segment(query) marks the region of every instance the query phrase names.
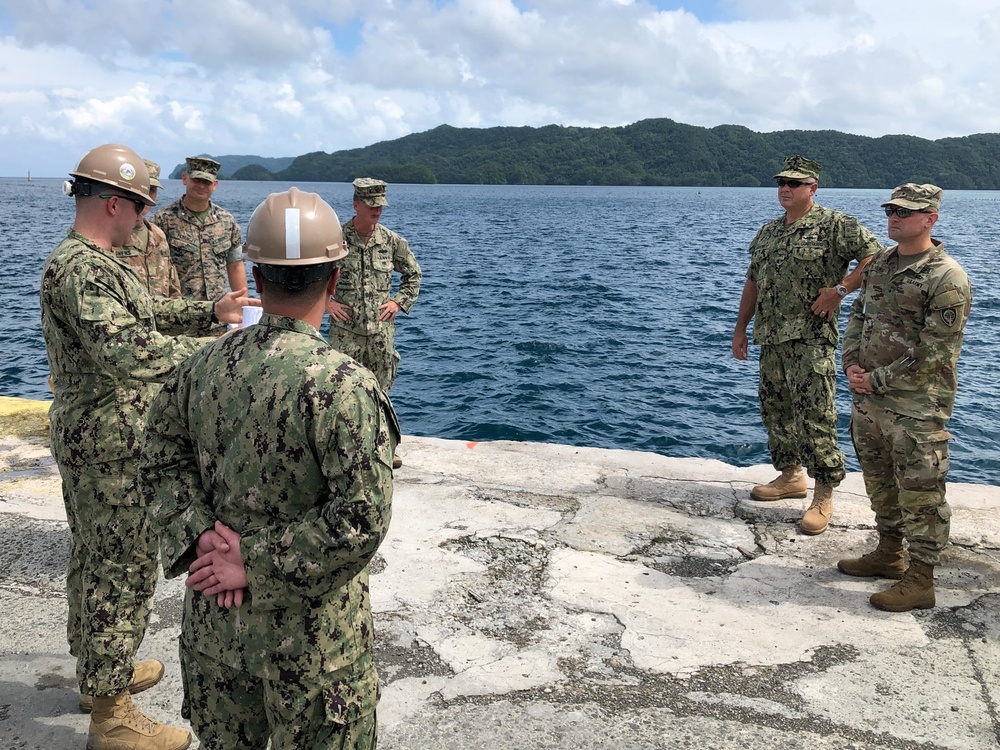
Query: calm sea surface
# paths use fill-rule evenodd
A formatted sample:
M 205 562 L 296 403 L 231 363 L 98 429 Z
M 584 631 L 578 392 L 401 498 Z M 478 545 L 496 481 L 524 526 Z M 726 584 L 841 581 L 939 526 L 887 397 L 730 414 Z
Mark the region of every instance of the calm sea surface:
M 396 338 L 402 361 L 392 396 L 405 433 L 473 441 L 503 439 L 651 451 L 671 456 L 715 458 L 738 466 L 770 462 L 756 394 L 757 361 L 737 362 L 730 355 L 730 340 L 748 256 L 745 250 L 760 224 L 780 214 L 775 189 L 445 186 L 392 185 L 383 223 L 409 239 L 425 275 L 413 315 L 400 317 Z M 1000 360 L 1000 221 L 1000 192 L 947 192 L 937 235 L 973 278 L 975 300 L 960 364 L 959 394 L 952 423 L 952 480 L 1000 485 L 1000 410 L 994 374 Z M 60 194 L 61 179 L 0 179 L 0 307 L 7 319 L 1 333 L 0 394 L 47 399 L 47 363 L 39 325 L 38 283 L 42 262 L 72 223 L 73 201 Z M 887 191 L 820 189 L 819 203 L 857 215 L 886 242 L 886 220 L 879 207 Z M 270 192 L 288 187 L 282 183 L 222 182 L 214 197 L 245 227 L 255 206 Z M 351 216 L 351 185 L 336 183 L 296 184 L 329 200 L 344 220 Z M 841 441 L 852 470 L 858 469 L 847 432 L 850 400 L 844 380 L 839 391 Z M 175 200 L 182 192 L 180 181 L 166 181 L 159 204 Z

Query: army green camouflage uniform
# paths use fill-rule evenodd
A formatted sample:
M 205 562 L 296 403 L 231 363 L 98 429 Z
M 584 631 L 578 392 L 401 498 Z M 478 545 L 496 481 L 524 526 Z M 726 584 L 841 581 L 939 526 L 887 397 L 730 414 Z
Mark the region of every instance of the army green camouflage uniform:
M 197 538 L 218 519 L 240 533 L 250 595 L 241 608 L 224 609 L 212 598 L 188 589 L 185 600 L 181 644 L 185 699 L 183 709 L 205 748 L 265 747 L 270 727 L 272 748 L 335 748 L 354 734 L 362 738 L 344 747 L 373 748 L 377 689 L 367 565 L 386 533 L 390 519 L 392 491 L 392 457 L 400 435 L 392 407 L 370 372 L 329 346 L 309 323 L 264 313 L 259 324 L 228 335 L 189 359 L 166 384 L 152 406 L 141 468 L 155 524 L 162 532 L 163 565 L 168 578 L 185 574 L 194 557 Z
M 134 270 L 151 295 L 176 299 L 182 297 L 178 274 L 172 262 L 166 237 L 163 231 L 147 219 L 143 219 L 141 224 L 135 229 L 127 242 L 120 248 L 115 248 L 115 255 Z
M 810 310 L 821 288 L 838 285 L 844 277 L 851 261 L 865 259 L 882 249 L 876 237 L 855 218 L 814 204 L 807 214 L 786 228 L 783 216 L 763 226 L 749 247 L 751 260 L 746 277 L 758 286 L 753 331 L 754 342 L 761 346 L 759 369 L 759 396 L 762 420 L 768 432 L 768 445 L 774 467 L 781 470 L 802 464 L 818 482 L 836 487 L 845 476 L 844 457 L 837 444 L 836 373 L 835 352 L 839 335 L 836 318 L 827 321 Z
M 77 671 L 81 692 L 99 697 L 124 692 L 132 679 L 133 659 L 147 626 L 157 574 L 157 546 L 137 484 L 137 462 L 142 430 L 150 399 L 173 367 L 210 340 L 163 335 L 185 331 L 213 334 L 222 329 L 212 326 L 212 303 L 153 298 L 128 266 L 73 230 L 44 263 L 40 296 L 43 330 L 55 397 L 50 412 L 52 454 L 59 467 L 71 539 L 67 587 L 69 614 L 67 632 L 71 653 L 78 658 Z
M 351 219 L 343 225 L 343 235 L 350 253 L 338 263 L 340 270 L 335 299 L 350 308 L 351 321 L 347 322 L 331 320 L 329 338 L 332 346 L 361 363 L 375 374 L 383 390 L 389 391 L 396 377 L 399 356 L 394 346 L 395 321 L 380 321 L 379 306 L 392 299 L 404 313 L 409 313 L 419 294 L 422 272 L 406 240 L 380 224 L 376 225 L 366 245 L 360 238 Z M 391 295 L 392 273 L 395 269 L 401 277 L 396 295 Z
M 851 427 L 852 436 L 878 529 L 889 536 L 908 539 L 911 558 L 936 566 L 949 539 L 951 510 L 945 499 L 945 483 L 949 462 L 947 422 L 951 416 L 957 388 L 957 362 L 972 298 L 970 280 L 957 262 L 946 253 L 942 243 L 932 239 L 934 247 L 918 256 L 900 256 L 894 247 L 880 253 L 865 270 L 859 295 L 853 303 L 843 345 L 842 362 L 844 369 L 855 364 L 870 373 L 871 395 L 855 393 Z
M 229 291 L 227 267 L 231 263 L 243 261 L 240 227 L 231 213 L 211 202 L 208 211 L 202 216 L 188 210 L 180 199 L 160 210 L 151 220 L 164 231 L 169 244 L 171 258 L 180 279 L 182 295 L 189 299 L 217 301 Z

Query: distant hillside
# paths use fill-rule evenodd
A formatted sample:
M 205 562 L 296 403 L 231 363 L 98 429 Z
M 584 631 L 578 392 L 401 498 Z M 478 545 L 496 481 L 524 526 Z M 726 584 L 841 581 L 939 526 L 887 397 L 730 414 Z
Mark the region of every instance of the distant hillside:
M 455 128 L 447 125 L 359 149 L 304 154 L 278 170 L 270 167 L 261 159 L 252 170 L 233 172 L 235 179 L 299 181 L 349 181 L 358 176 L 372 176 L 398 183 L 745 186 L 771 185 L 784 155 L 799 153 L 823 163 L 822 186 L 888 188 L 906 182 L 932 182 L 946 189 L 1000 189 L 1000 134 L 981 134 L 932 141 L 902 134 L 873 138 L 832 131 L 784 131 L 762 134 L 741 126 L 725 125 L 709 128 L 681 124 L 668 119 L 651 119 L 616 128 L 540 127 Z
M 236 172 L 249 165 L 259 165 L 265 168 L 270 173 L 281 171 L 293 163 L 295 157 L 263 157 L 251 155 L 236 155 L 214 156 L 207 154 L 199 154 L 199 156 L 206 156 L 217 161 L 222 165 L 220 169 L 220 179 L 231 179 Z M 175 166 L 168 178 L 178 179 L 185 170 L 185 164 L 183 162 Z

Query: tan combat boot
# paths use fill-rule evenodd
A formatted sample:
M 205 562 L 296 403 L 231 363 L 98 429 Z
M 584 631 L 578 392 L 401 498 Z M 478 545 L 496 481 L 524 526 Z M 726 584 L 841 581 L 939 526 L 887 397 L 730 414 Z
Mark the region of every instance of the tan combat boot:
M 163 677 L 165 670 L 163 663 L 154 659 L 140 661 L 135 664 L 133 677 L 128 689 L 129 694 L 140 693 L 156 685 Z M 93 706 L 93 697 L 87 694 L 80 694 L 79 709 L 81 713 L 91 713 Z
M 401 457 L 397 454 L 393 455 L 392 468 L 395 469 L 401 468 L 403 464 Z
M 758 501 L 773 501 L 785 498 L 806 498 L 806 477 L 801 466 L 794 466 L 783 469 L 781 475 L 767 484 L 753 487 L 751 491 L 751 497 Z
M 833 486 L 817 481 L 814 488 L 812 503 L 804 514 L 799 523 L 800 530 L 804 533 L 810 535 L 817 535 L 826 531 L 832 516 L 833 505 L 832 500 Z
M 897 582 L 889 589 L 872 595 L 869 600 L 873 606 L 881 610 L 893 612 L 905 612 L 914 609 L 927 609 L 935 607 L 934 566 L 914 559 L 910 563 L 902 579 Z
M 840 571 L 848 575 L 858 577 L 878 577 L 894 579 L 902 579 L 907 569 L 906 555 L 903 546 L 903 540 L 880 532 L 879 541 L 876 549 L 863 555 L 859 558 L 849 558 L 838 561 L 837 566 Z
M 87 750 L 184 750 L 190 746 L 192 738 L 188 730 L 159 723 L 144 715 L 133 703 L 130 694 L 126 692 L 116 696 L 106 697 L 94 697 L 87 746 Z

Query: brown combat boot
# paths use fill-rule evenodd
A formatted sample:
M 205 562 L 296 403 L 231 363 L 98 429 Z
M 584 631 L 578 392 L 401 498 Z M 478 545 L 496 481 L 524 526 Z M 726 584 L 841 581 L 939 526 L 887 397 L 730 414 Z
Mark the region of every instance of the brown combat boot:
M 804 533 L 810 535 L 817 535 L 826 531 L 832 516 L 833 504 L 832 500 L 833 486 L 817 481 L 814 488 L 812 503 L 804 514 L 799 523 L 800 530 Z
M 880 532 L 878 548 L 857 558 L 849 558 L 838 561 L 837 566 L 840 571 L 848 575 L 858 577 L 878 577 L 894 579 L 902 579 L 907 569 L 906 554 L 903 548 L 903 539 Z
M 751 491 L 751 497 L 758 501 L 773 501 L 785 498 L 806 498 L 806 477 L 801 466 L 794 466 L 783 469 L 781 475 L 767 484 L 753 487 Z
M 128 689 L 129 694 L 140 693 L 156 685 L 163 677 L 165 670 L 163 663 L 154 659 L 140 661 L 135 664 L 133 677 Z M 91 713 L 93 706 L 93 696 L 86 694 L 80 694 L 79 709 L 81 713 Z
M 126 692 L 112 697 L 94 697 L 87 746 L 87 750 L 184 750 L 190 746 L 192 738 L 187 730 L 162 724 L 147 717 L 133 704 L 130 694 Z
M 395 469 L 401 468 L 403 464 L 401 457 L 396 453 L 393 457 L 392 468 Z
M 935 607 L 934 566 L 915 559 L 911 561 L 902 579 L 897 582 L 889 589 L 872 595 L 869 600 L 873 606 L 881 610 L 893 612 L 904 612 L 916 609 L 927 609 Z

